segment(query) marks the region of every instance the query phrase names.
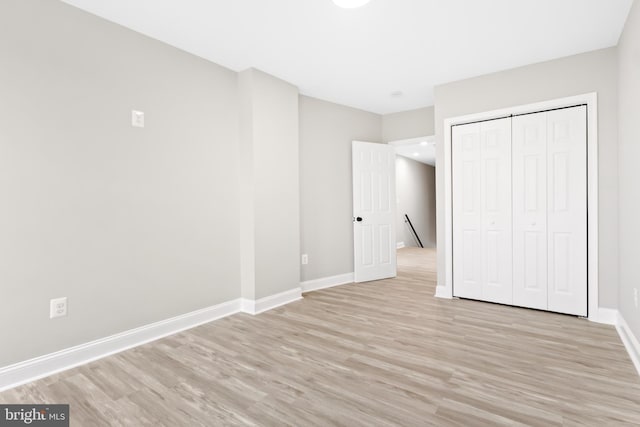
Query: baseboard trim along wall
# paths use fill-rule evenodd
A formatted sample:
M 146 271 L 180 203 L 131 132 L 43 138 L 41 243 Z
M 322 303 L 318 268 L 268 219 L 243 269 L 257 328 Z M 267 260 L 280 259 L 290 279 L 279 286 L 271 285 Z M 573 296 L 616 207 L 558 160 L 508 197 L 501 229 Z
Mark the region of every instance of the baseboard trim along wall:
M 298 300 L 302 299 L 302 289 L 299 287 L 277 294 L 256 300 L 242 299 L 241 306 L 243 312 L 255 315 Z
M 4 390 L 84 364 L 112 355 L 137 346 L 210 322 L 239 312 L 241 307 L 240 299 L 234 300 L 150 324 L 56 352 L 5 367 L 0 369 L 0 391 Z
M 312 280 L 301 282 L 302 292 L 309 292 L 328 288 L 341 285 L 354 283 L 354 272 L 333 276 Z
M 448 299 L 452 299 L 452 298 L 445 286 L 436 286 L 435 297 L 438 298 Z
M 598 311 L 596 316 L 589 316 L 588 320 L 598 323 L 606 324 L 611 325 L 617 325 L 618 321 L 618 310 L 614 309 L 600 307 Z
M 240 312 L 245 312 L 255 315 L 300 299 L 302 299 L 300 287 L 291 290 L 254 301 L 240 298 L 133 329 L 22 362 L 0 368 L 0 392 L 42 378 L 157 340 Z
M 639 375 L 640 375 L 640 342 L 637 337 L 636 338 L 625 320 L 622 315 L 618 311 L 617 316 L 616 328 L 627 351 Z

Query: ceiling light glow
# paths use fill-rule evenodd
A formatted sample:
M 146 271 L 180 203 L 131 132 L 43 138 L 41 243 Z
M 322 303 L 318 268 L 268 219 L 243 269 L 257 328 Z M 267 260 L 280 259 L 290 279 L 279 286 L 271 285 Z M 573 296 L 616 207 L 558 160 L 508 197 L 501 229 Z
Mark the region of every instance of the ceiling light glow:
M 334 3 L 338 6 L 344 8 L 357 8 L 363 6 L 369 2 L 371 0 L 333 0 Z
M 414 156 L 416 157 L 420 155 L 419 154 L 418 152 L 414 152 L 413 155 Z

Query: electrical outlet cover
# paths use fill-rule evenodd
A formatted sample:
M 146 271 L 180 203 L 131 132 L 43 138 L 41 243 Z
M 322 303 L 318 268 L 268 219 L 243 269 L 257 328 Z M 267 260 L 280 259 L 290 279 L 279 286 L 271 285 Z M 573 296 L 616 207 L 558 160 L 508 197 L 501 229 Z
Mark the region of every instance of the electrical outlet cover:
M 144 112 L 135 110 L 132 110 L 131 114 L 132 113 L 131 117 L 132 121 L 132 125 L 133 127 L 137 127 L 144 128 L 145 124 L 144 123 Z
M 61 298 L 51 299 L 50 302 L 50 317 L 51 319 L 59 317 L 67 316 L 67 300 L 66 296 Z

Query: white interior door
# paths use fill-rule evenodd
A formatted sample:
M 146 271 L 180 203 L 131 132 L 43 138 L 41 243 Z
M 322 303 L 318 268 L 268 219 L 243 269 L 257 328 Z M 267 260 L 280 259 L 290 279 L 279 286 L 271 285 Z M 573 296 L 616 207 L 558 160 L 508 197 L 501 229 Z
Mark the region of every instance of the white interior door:
M 514 305 L 544 310 L 548 309 L 547 296 L 547 112 L 515 116 L 512 121 L 513 197 L 513 281 Z
M 391 145 L 353 141 L 352 149 L 353 155 L 353 216 L 354 238 L 354 274 L 356 282 L 361 282 L 396 277 L 396 246 L 395 223 L 396 200 L 395 191 L 395 149 Z
M 500 119 L 457 126 L 453 128 L 453 209 L 454 295 L 457 296 L 507 304 L 513 304 L 512 267 L 512 208 L 511 185 L 511 118 Z
M 587 316 L 587 174 L 586 105 L 547 112 L 547 130 L 548 148 L 547 161 L 548 247 L 548 309 L 552 311 L 583 316 Z

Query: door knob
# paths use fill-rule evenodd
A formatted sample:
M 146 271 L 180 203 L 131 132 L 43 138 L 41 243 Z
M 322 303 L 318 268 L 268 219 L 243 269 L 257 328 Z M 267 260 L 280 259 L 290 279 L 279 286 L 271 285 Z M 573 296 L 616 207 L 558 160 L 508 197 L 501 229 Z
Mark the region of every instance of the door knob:
M 357 217 L 354 219 L 358 222 L 362 222 L 363 220 L 363 218 L 361 217 Z

